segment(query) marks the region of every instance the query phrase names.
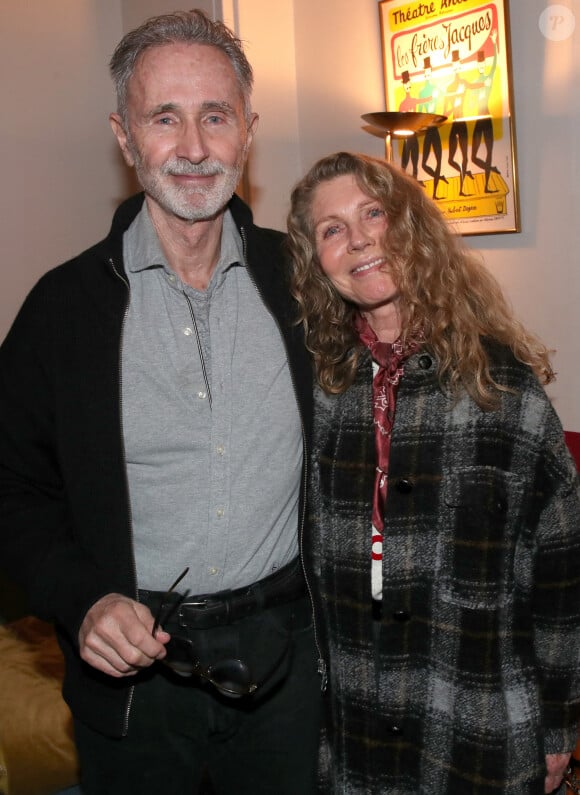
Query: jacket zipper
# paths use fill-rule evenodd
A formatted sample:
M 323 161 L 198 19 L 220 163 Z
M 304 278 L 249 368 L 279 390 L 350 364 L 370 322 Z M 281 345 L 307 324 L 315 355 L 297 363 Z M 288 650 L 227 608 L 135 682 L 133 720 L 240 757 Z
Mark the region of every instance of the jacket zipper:
M 276 324 L 287 354 L 290 375 L 299 412 L 304 451 L 303 469 L 304 473 L 302 482 L 303 490 L 303 499 L 298 532 L 300 562 L 309 598 L 312 615 L 314 639 L 318 658 L 317 662 L 318 672 L 321 677 L 321 691 L 325 692 L 327 685 L 327 665 L 322 653 L 318 633 L 312 588 L 304 564 L 303 545 L 309 465 L 308 467 L 309 453 L 298 396 L 298 392 L 293 371 L 290 365 L 290 359 L 283 333 L 278 320 L 272 312 L 273 319 Z M 248 264 L 247 249 L 247 240 L 245 228 L 241 226 L 239 231 L 242 239 L 244 261 L 250 278 L 266 307 L 268 305 L 262 292 L 255 280 Z
M 119 414 L 121 426 L 121 444 L 123 452 L 123 462 L 125 474 L 126 486 L 126 494 L 129 495 L 129 489 L 127 471 L 127 466 L 123 433 L 122 392 L 122 351 L 124 332 L 127 316 L 128 316 L 130 287 L 128 280 L 118 271 L 113 258 L 109 258 L 109 263 L 114 273 L 123 283 L 127 290 L 127 298 L 123 317 L 119 342 L 119 368 L 118 372 L 119 392 Z M 131 543 L 132 555 L 132 566 L 133 592 L 135 600 L 138 601 L 138 589 L 134 547 L 134 539 L 131 506 L 128 499 L 127 512 L 129 520 L 129 531 Z M 128 693 L 123 720 L 122 736 L 126 736 L 128 732 L 129 717 L 134 695 L 135 686 L 131 685 Z

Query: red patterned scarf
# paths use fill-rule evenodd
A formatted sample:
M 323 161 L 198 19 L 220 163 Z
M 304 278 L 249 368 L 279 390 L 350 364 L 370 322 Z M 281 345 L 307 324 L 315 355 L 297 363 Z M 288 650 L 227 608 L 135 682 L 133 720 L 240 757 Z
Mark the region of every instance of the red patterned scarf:
M 394 420 L 397 389 L 402 376 L 404 362 L 419 346 L 414 343 L 404 347 L 400 340 L 390 343 L 379 341 L 375 333 L 366 319 L 360 313 L 355 320 L 355 327 L 360 339 L 369 349 L 373 359 L 380 366 L 373 380 L 373 409 L 375 432 L 375 442 L 377 463 L 373 501 L 373 526 L 382 535 L 384 523 L 383 519 L 386 500 L 391 434 Z

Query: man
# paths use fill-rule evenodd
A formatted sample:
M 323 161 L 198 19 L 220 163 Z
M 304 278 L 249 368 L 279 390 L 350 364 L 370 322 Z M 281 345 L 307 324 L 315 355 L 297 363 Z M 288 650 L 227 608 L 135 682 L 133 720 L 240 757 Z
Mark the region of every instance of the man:
M 303 523 L 305 464 L 311 412 L 310 364 L 294 321 L 279 233 L 254 227 L 249 209 L 234 195 L 258 121 L 250 106 L 252 71 L 239 42 L 226 27 L 193 10 L 154 18 L 124 37 L 110 61 L 119 104 L 110 121 L 126 162 L 135 168 L 144 193 L 120 205 L 107 239 L 42 278 L 25 303 L 0 353 L 0 561 L 27 586 L 34 611 L 55 622 L 67 665 L 63 692 L 73 712 L 84 795 L 196 793 L 207 771 L 217 793 L 299 795 L 311 792 L 317 750 L 319 683 L 311 608 L 298 559 Z M 187 567 L 178 586 L 173 581 Z

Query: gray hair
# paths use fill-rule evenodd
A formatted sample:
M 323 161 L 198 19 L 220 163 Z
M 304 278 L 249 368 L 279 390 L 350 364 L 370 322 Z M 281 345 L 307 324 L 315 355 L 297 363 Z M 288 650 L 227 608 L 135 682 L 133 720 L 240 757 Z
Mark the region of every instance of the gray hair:
M 242 43 L 225 24 L 219 21 L 212 21 L 200 8 L 187 11 L 182 11 L 150 18 L 139 27 L 126 34 L 115 49 L 109 65 L 112 78 L 115 84 L 117 96 L 117 111 L 126 123 L 128 83 L 134 71 L 139 58 L 148 48 L 175 43 L 202 44 L 217 47 L 227 56 L 234 70 L 243 96 L 246 119 L 249 120 L 251 110 L 250 101 L 253 83 L 253 70 L 243 51 Z

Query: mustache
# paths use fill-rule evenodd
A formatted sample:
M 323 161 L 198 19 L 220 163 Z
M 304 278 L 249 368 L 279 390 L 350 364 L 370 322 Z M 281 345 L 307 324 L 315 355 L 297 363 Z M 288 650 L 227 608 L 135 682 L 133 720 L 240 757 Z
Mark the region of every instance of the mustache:
M 201 163 L 193 163 L 187 160 L 174 158 L 164 163 L 160 170 L 163 175 L 183 175 L 212 176 L 225 174 L 227 170 L 223 164 L 219 161 L 205 161 Z

